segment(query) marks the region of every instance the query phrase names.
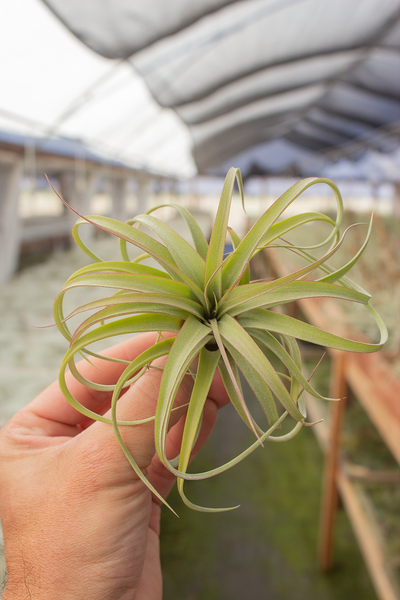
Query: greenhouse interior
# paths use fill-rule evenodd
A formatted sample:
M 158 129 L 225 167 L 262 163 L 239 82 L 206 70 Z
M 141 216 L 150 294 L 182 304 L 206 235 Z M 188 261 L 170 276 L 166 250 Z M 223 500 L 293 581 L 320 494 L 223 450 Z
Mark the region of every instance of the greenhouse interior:
M 400 600 L 400 0 L 168 0 L 68 0 L 15 0 L 0 7 L 0 516 L 4 534 L 0 543 L 0 586 L 5 598 L 132 598 L 176 600 Z M 120 523 L 118 559 L 112 554 L 119 506 L 98 498 L 110 470 L 122 489 L 135 491 Z M 161 546 L 148 564 L 158 526 Z M 84 453 L 94 443 L 99 462 Z M 93 477 L 93 491 L 79 473 Z M 161 505 L 160 524 L 151 527 Z M 101 464 L 116 459 L 116 469 Z

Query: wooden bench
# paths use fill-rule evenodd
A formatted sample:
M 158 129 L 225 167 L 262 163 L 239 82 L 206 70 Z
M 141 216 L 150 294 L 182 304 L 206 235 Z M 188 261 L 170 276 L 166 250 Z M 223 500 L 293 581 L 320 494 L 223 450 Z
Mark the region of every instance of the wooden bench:
M 346 510 L 377 594 L 380 600 L 400 600 L 400 593 L 398 582 L 386 558 L 381 537 L 374 516 L 359 487 L 359 481 L 377 481 L 400 484 L 400 471 L 373 471 L 344 463 L 341 454 L 341 432 L 345 406 L 345 399 L 331 404 L 329 424 L 322 423 L 313 428 L 325 456 L 325 465 L 320 530 L 319 561 L 322 569 L 327 571 L 331 568 L 335 518 L 339 495 Z M 395 374 L 383 351 L 369 354 L 346 353 L 329 349 L 332 360 L 330 396 L 343 399 L 350 388 L 374 425 L 396 461 L 400 465 L 400 380 Z M 332 333 L 352 338 L 357 336 L 346 327 L 344 331 L 340 308 L 333 300 L 326 298 L 298 300 L 297 305 L 309 323 Z M 287 275 L 290 270 L 284 259 L 283 253 L 275 249 L 263 250 L 262 258 L 276 277 Z M 306 400 L 311 420 L 319 420 L 321 413 L 320 403 L 306 394 Z

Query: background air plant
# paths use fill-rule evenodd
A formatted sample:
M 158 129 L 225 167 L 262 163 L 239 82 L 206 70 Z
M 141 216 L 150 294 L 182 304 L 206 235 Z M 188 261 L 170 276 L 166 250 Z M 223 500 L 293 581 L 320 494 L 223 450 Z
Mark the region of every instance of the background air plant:
M 239 170 L 231 167 L 226 178 L 209 244 L 193 216 L 184 207 L 172 204 L 187 223 L 193 242 L 193 247 L 171 228 L 151 214 L 157 207 L 124 223 L 102 216 L 80 217 L 73 229 L 73 236 L 79 247 L 95 261 L 72 275 L 63 286 L 54 304 L 54 320 L 70 345 L 61 365 L 60 386 L 69 402 L 85 416 L 112 424 L 119 444 L 136 473 L 159 498 L 137 465 L 121 438 L 120 427 L 139 426 L 144 421 L 124 422 L 117 419 L 117 403 L 122 390 L 139 378 L 157 357 L 166 356 L 154 422 L 156 451 L 162 463 L 177 476 L 179 494 L 189 507 L 203 511 L 221 511 L 194 505 L 184 494 L 184 481 L 208 478 L 223 472 L 242 460 L 265 441 L 286 441 L 300 431 L 306 420 L 306 409 L 302 396 L 303 389 L 318 399 L 329 400 L 319 394 L 301 372 L 301 357 L 297 339 L 341 350 L 356 352 L 374 352 L 387 341 L 385 324 L 369 302 L 371 296 L 345 276 L 366 248 L 371 229 L 371 223 L 365 241 L 353 259 L 337 270 L 326 263 L 344 241 L 339 230 L 343 214 L 342 196 L 334 183 L 325 179 L 311 178 L 300 181 L 283 194 L 258 220 L 242 240 L 228 225 L 233 189 L 237 180 L 243 203 L 243 187 Z M 255 441 L 244 451 L 225 464 L 205 472 L 191 474 L 187 470 L 191 452 L 201 425 L 202 412 L 212 380 L 218 368 L 232 404 L 243 421 L 255 433 Z M 275 306 L 310 297 L 330 297 L 361 303 L 371 313 L 379 327 L 381 338 L 377 344 L 348 340 L 272 310 Z M 91 344 L 114 336 L 151 331 L 159 332 L 158 341 L 133 361 L 128 364 L 116 385 L 99 385 L 80 376 L 75 364 L 75 355 L 97 356 L 90 348 Z M 330 226 L 330 233 L 323 242 L 315 246 L 301 247 L 284 244 L 304 258 L 305 266 L 284 277 L 269 281 L 250 282 L 249 261 L 263 248 L 274 245 L 292 230 L 310 222 L 321 222 Z M 187 411 L 180 453 L 174 460 L 168 460 L 166 453 L 166 436 L 176 394 L 182 379 L 188 372 L 194 377 L 194 385 Z M 283 212 L 304 190 L 317 183 L 327 184 L 335 194 L 337 208 L 335 220 L 321 213 L 309 212 L 279 220 Z M 65 372 L 68 367 L 76 378 L 84 384 L 95 389 L 112 391 L 112 418 L 108 419 L 85 408 L 73 396 L 66 385 Z M 121 261 L 104 261 L 90 250 L 79 236 L 79 226 L 90 223 L 120 238 Z M 82 305 L 64 318 L 63 299 L 67 291 L 80 286 L 92 286 L 114 290 L 114 295 Z M 245 377 L 255 394 L 266 417 L 267 427 L 261 428 L 252 415 L 242 392 L 239 372 Z M 70 334 L 67 319 L 87 311 L 91 314 Z M 272 435 L 289 415 L 295 422 L 291 432 L 280 436 Z M 132 261 L 128 254 L 128 243 L 136 246 L 144 253 Z M 228 232 L 235 250 L 224 258 L 224 246 Z M 285 373 L 278 372 L 269 361 L 272 353 L 285 368 Z M 322 257 L 315 258 L 310 251 L 328 246 Z M 157 263 L 157 268 L 143 263 L 150 257 Z M 142 231 L 141 226 L 148 228 L 160 241 Z M 310 274 L 323 275 L 309 282 Z M 169 332 L 172 337 L 164 337 L 162 332 Z M 277 402 L 284 410 L 278 413 Z

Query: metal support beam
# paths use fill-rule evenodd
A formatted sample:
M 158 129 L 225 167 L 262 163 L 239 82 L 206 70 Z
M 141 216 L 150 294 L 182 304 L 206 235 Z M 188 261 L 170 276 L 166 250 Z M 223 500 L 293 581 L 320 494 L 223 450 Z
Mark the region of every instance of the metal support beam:
M 73 171 L 64 173 L 60 176 L 61 194 L 64 199 L 71 207 L 84 216 L 91 213 L 91 200 L 94 194 L 96 186 L 99 176 L 97 171 L 92 171 L 85 175 L 77 177 Z M 89 225 L 82 225 L 79 233 L 82 240 L 86 243 L 93 237 L 94 231 L 94 226 Z M 79 217 L 73 211 L 66 209 L 65 216 L 69 224 L 70 231 Z
M 111 214 L 112 218 L 116 219 L 123 222 L 127 219 L 126 210 L 127 182 L 128 182 L 127 178 L 112 178 L 110 181 L 110 193 L 112 200 L 112 210 Z
M 393 214 L 394 218 L 400 220 L 400 183 L 396 183 L 394 186 L 395 188 L 395 192 L 393 202 Z
M 0 163 L 0 284 L 8 280 L 17 268 L 19 254 L 20 230 L 18 212 L 18 199 L 19 183 L 22 171 L 22 160 L 17 159 L 13 162 L 7 163 Z
M 150 177 L 144 174 L 138 177 L 137 202 L 137 214 L 141 214 L 145 213 L 148 208 L 148 201 L 150 194 Z

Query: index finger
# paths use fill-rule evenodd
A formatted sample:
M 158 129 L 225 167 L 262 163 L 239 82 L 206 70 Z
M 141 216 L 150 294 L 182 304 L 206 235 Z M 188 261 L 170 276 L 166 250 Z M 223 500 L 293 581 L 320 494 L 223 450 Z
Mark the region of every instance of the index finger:
M 78 425 L 87 418 L 72 406 L 64 396 L 57 381 L 47 388 L 25 408 L 42 418 L 68 425 Z M 105 384 L 115 384 L 127 365 L 95 358 L 90 362 L 83 360 L 78 363 L 78 370 L 84 377 L 96 383 Z M 155 343 L 157 339 L 157 333 L 152 332 L 139 335 L 114 346 L 104 352 L 105 356 L 126 360 L 130 362 Z M 69 371 L 66 376 L 66 382 L 71 393 L 78 402 L 95 413 L 111 397 L 112 392 L 94 390 L 79 382 Z

